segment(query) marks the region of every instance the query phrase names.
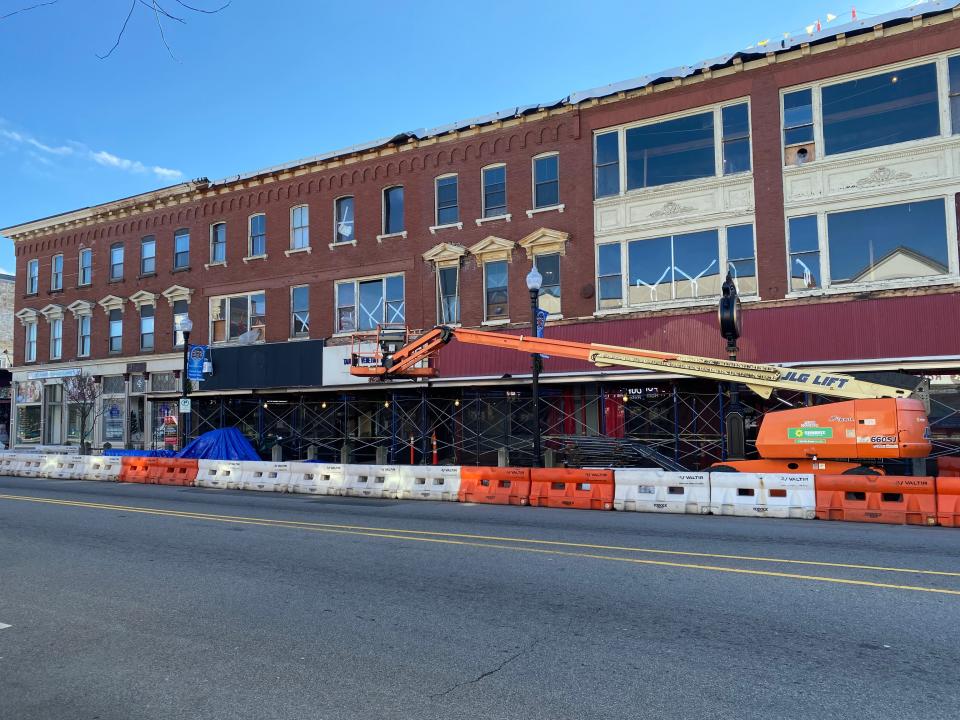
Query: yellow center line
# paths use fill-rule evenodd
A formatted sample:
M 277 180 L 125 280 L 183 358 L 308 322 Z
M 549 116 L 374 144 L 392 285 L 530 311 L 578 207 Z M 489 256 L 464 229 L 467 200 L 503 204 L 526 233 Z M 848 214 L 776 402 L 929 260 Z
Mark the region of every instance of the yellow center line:
M 383 529 L 360 526 L 322 524 L 236 516 L 219 515 L 143 507 L 0 494 L 0 499 L 15 500 L 72 507 L 120 511 L 152 515 L 269 527 L 281 527 L 319 532 L 472 547 L 509 550 L 567 557 L 576 557 L 652 566 L 692 569 L 851 585 L 960 596 L 960 590 L 917 586 L 762 570 L 622 557 L 599 554 L 501 544 L 505 542 L 526 542 L 521 538 L 500 538 L 493 536 L 475 536 L 451 533 L 431 533 L 427 531 L 407 531 L 389 528 Z M 530 541 L 557 545 L 601 549 L 608 547 L 550 541 Z M 842 567 L 867 568 L 871 566 L 847 566 L 836 564 Z M 714 555 L 713 557 L 732 558 L 737 556 Z M 470 538 L 456 540 L 449 537 Z M 937 571 L 915 571 L 932 573 Z

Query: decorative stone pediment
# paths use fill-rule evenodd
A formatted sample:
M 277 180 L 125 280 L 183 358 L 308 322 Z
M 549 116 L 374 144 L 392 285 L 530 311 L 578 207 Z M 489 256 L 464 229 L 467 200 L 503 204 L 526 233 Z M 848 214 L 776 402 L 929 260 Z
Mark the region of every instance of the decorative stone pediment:
M 424 261 L 434 264 L 439 267 L 447 265 L 452 265 L 459 264 L 461 258 L 469 251 L 461 245 L 446 243 L 441 243 L 436 245 L 422 255 Z
M 194 290 L 179 285 L 173 285 L 160 293 L 168 300 L 169 305 L 173 306 L 174 302 L 181 300 L 185 300 L 189 305 L 193 291 Z
M 14 315 L 20 320 L 21 324 L 25 326 L 32 323 L 36 323 L 38 318 L 38 313 L 35 309 L 29 308 L 23 308 Z
M 138 310 L 145 305 L 154 305 L 156 300 L 156 295 L 145 290 L 141 290 L 131 295 L 129 299 Z
M 558 253 L 564 256 L 566 242 L 569 238 L 569 234 L 565 232 L 546 228 L 540 228 L 521 239 L 518 243 L 527 253 L 528 258 L 532 259 L 536 255 Z
M 94 303 L 86 300 L 76 300 L 67 307 L 73 314 L 75 318 L 92 315 L 94 307 Z
M 62 320 L 64 316 L 64 310 L 63 306 L 56 304 L 49 304 L 39 311 L 46 319 L 49 323 L 55 320 Z
M 113 310 L 123 310 L 125 302 L 124 298 L 113 295 L 108 295 L 99 301 L 98 303 L 103 309 L 106 314 Z
M 481 263 L 500 260 L 512 261 L 512 251 L 516 244 L 512 241 L 507 240 L 494 236 L 487 237 L 467 249 L 471 254 L 475 255 Z

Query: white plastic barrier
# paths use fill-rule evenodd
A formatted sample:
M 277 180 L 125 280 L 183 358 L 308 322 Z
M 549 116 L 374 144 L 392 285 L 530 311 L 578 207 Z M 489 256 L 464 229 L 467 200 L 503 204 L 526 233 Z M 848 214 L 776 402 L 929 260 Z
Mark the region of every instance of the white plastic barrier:
M 291 478 L 290 464 L 258 461 L 242 461 L 241 466 L 241 480 L 240 489 L 271 492 L 287 492 Z
M 53 479 L 79 480 L 84 478 L 88 464 L 89 456 L 71 455 L 65 455 L 63 456 L 48 456 L 48 462 L 44 468 L 46 477 Z
M 816 503 L 813 474 L 762 474 L 715 472 L 710 474 L 710 506 L 712 514 L 721 515 L 807 519 L 815 519 Z
M 339 495 L 344 494 L 343 487 L 345 479 L 344 466 L 339 464 L 292 462 L 290 466 L 290 479 L 289 492 L 320 495 Z
M 121 458 L 112 456 L 89 456 L 87 465 L 82 479 L 97 481 L 112 482 L 118 482 L 122 464 Z
M 43 477 L 43 471 L 46 459 L 46 456 L 37 454 L 23 454 L 19 470 L 19 475 L 26 477 Z
M 198 472 L 195 485 L 199 487 L 222 489 L 237 489 L 241 486 L 242 463 L 237 461 L 203 460 L 198 461 Z
M 23 455 L 17 453 L 5 452 L 0 455 L 0 476 L 20 476 L 23 464 Z
M 356 497 L 396 498 L 400 487 L 400 466 L 380 465 L 346 465 L 342 490 L 338 494 Z
M 710 506 L 710 493 L 709 474 L 704 472 L 668 472 L 658 469 L 616 469 L 614 473 L 615 485 L 614 508 L 621 511 L 702 514 L 709 512 Z
M 397 497 L 401 499 L 413 499 L 447 501 L 457 501 L 460 484 L 460 466 L 400 466 L 400 482 Z

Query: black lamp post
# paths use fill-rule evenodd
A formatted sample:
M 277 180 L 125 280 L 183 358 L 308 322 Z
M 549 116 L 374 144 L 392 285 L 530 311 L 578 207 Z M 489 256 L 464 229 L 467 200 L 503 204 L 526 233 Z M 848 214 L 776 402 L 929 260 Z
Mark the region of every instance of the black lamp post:
M 531 353 L 532 369 L 533 424 L 533 467 L 542 467 L 540 412 L 539 383 L 539 376 L 542 365 L 541 355 L 537 353 Z M 533 336 L 537 337 L 538 309 L 539 292 L 544 278 L 534 265 L 526 279 L 527 286 L 530 294 L 531 306 L 531 328 Z
M 192 321 L 188 316 L 184 316 L 179 323 L 179 329 L 183 336 L 183 362 L 181 384 L 181 397 L 186 399 L 189 394 L 188 364 L 189 360 L 189 340 L 193 325 Z M 181 451 L 184 447 L 187 439 L 186 419 L 190 414 L 181 413 L 178 407 L 178 427 L 180 430 L 180 440 L 179 447 Z
M 721 335 L 727 342 L 726 348 L 729 360 L 736 361 L 738 352 L 737 341 L 741 334 L 741 305 L 736 286 L 729 272 L 721 288 L 722 293 L 719 305 L 718 314 Z M 745 455 L 745 418 L 739 403 L 739 390 L 737 382 L 730 382 L 730 407 L 725 418 L 728 456 L 732 459 L 743 459 Z

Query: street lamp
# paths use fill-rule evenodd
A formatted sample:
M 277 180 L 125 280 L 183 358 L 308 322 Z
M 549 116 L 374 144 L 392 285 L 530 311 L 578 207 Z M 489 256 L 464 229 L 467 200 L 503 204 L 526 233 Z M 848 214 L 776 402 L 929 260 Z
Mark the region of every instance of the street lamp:
M 737 341 L 741 334 L 741 303 L 736 286 L 729 272 L 721 289 L 721 297 L 718 310 L 718 317 L 721 335 L 727 342 L 726 350 L 730 360 L 736 361 L 738 352 Z M 739 402 L 739 388 L 737 382 L 730 382 L 730 406 L 725 418 L 728 456 L 733 459 L 743 459 L 745 455 L 745 418 Z
M 531 353 L 532 369 L 532 391 L 534 423 L 533 448 L 533 467 L 542 467 L 540 415 L 539 376 L 542 365 L 541 356 L 537 353 Z M 534 264 L 526 279 L 526 283 L 530 294 L 531 306 L 531 326 L 533 337 L 537 337 L 538 315 L 538 306 L 539 294 L 543 281 L 543 277 Z
M 189 360 L 189 340 L 193 325 L 192 320 L 187 316 L 183 316 L 179 321 L 179 330 L 183 336 L 183 362 L 181 384 L 181 397 L 186 399 L 189 394 L 188 364 Z M 189 414 L 180 413 L 178 407 L 178 425 L 181 437 L 180 444 L 180 450 L 184 448 L 187 439 L 186 420 L 184 416 L 189 417 Z

